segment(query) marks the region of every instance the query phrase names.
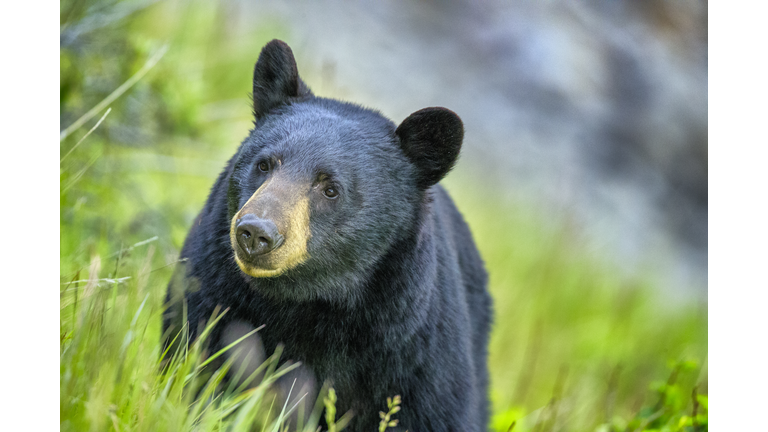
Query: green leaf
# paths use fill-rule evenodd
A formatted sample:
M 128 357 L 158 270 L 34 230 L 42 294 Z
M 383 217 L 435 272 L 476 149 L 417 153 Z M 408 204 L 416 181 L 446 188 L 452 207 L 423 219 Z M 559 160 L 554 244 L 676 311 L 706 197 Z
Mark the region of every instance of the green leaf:
M 703 408 L 706 412 L 708 409 L 708 396 L 704 394 L 697 394 L 696 398 L 701 408 Z

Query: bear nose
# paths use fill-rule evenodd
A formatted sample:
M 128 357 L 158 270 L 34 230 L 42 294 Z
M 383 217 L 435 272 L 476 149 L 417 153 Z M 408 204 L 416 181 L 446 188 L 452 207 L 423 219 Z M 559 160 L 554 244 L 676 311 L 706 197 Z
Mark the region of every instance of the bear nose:
M 247 214 L 236 221 L 236 234 L 237 242 L 241 249 L 245 254 L 247 259 L 251 260 L 260 255 L 265 254 L 275 249 L 281 245 L 283 241 L 283 236 L 279 234 L 277 227 L 271 220 L 257 218 L 255 215 Z

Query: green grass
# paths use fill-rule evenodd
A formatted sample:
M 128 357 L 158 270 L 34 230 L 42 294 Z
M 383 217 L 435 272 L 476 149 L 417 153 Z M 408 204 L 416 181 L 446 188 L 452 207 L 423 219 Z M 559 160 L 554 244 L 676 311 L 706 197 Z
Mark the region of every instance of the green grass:
M 153 283 L 151 264 L 152 245 L 144 260 L 130 263 L 137 266 L 135 276 L 122 282 L 106 281 L 97 282 L 101 264 L 98 256 L 94 258 L 88 271 L 90 281 L 83 285 L 72 283 L 62 290 L 60 413 L 62 430 L 82 431 L 89 430 L 173 431 L 208 430 L 247 431 L 253 430 L 280 431 L 286 417 L 295 407 L 275 406 L 276 394 L 270 389 L 273 382 L 297 365 L 278 367 L 279 351 L 270 358 L 254 374 L 264 372 L 264 377 L 257 383 L 252 379 L 237 388 L 223 385 L 222 380 L 231 366 L 231 361 L 212 373 L 203 367 L 217 356 L 206 353 L 205 342 L 208 333 L 221 314 L 212 317 L 209 325 L 197 340 L 190 344 L 182 343 L 176 351 L 162 350 L 158 332 L 159 318 L 163 308 L 162 284 Z M 319 415 L 319 410 L 308 425 L 294 430 L 314 430 L 313 423 Z M 245 388 L 249 381 L 259 385 L 249 389 Z
M 152 70 L 112 104 L 109 116 L 61 163 L 60 252 L 61 313 L 60 318 L 60 413 L 62 430 L 180 430 L 279 430 L 283 411 L 268 384 L 282 373 L 276 355 L 268 359 L 264 384 L 249 390 L 218 386 L 223 372 L 200 368 L 209 356 L 203 343 L 192 344 L 188 351 L 163 353 L 160 334 L 164 295 L 189 226 L 202 206 L 214 179 L 250 127 L 249 80 L 257 52 L 270 38 L 290 35 L 290 29 L 266 17 L 247 32 L 225 28 L 226 11 L 215 2 L 161 2 L 95 31 L 88 41 L 61 49 L 62 130 L 124 83 L 161 47 L 168 44 L 168 52 Z M 460 166 L 444 182 L 470 226 L 488 269 L 495 310 L 489 360 L 494 431 L 544 431 L 707 430 L 707 306 L 702 303 L 673 301 L 655 289 L 654 274 L 629 277 L 603 257 L 592 255 L 565 215 L 542 214 L 527 203 L 509 200 L 496 192 L 498 185 L 482 183 L 469 167 Z M 62 29 L 72 28 L 96 2 L 62 2 Z M 61 142 L 61 157 L 68 153 L 104 113 L 100 113 Z M 310 64 L 301 70 L 309 85 L 321 81 Z M 334 97 L 333 89 L 321 89 L 320 95 Z M 381 411 L 394 408 L 381 400 Z
M 471 227 L 490 274 L 490 289 L 493 296 L 496 316 L 490 346 L 490 364 L 494 410 L 494 429 L 504 431 L 516 420 L 515 430 L 592 430 L 602 426 L 622 430 L 643 407 L 657 405 L 658 380 L 663 380 L 683 361 L 686 371 L 675 374 L 674 385 L 689 394 L 696 385 L 700 394 L 707 391 L 707 309 L 705 303 L 673 301 L 655 290 L 651 277 L 646 280 L 625 277 L 605 260 L 585 252 L 578 235 L 562 220 L 552 217 L 544 221 L 532 210 L 521 210 L 518 204 L 490 198 L 492 194 L 479 192 L 465 172 L 456 172 L 446 183 Z M 690 398 L 677 408 L 691 412 L 693 403 Z

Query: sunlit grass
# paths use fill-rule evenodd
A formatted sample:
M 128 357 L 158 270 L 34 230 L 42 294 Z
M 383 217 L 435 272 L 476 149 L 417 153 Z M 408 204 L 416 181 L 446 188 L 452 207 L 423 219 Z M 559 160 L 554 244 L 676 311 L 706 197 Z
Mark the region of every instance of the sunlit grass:
M 202 335 L 187 347 L 185 329 L 176 336 L 181 342 L 163 350 L 159 330 L 159 320 L 163 311 L 164 283 L 151 275 L 152 244 L 134 249 L 122 257 L 132 271 L 118 281 L 100 279 L 101 259 L 94 257 L 88 270 L 87 282 L 66 283 L 61 289 L 60 412 L 62 430 L 81 431 L 89 430 L 174 431 L 248 431 L 252 430 L 279 431 L 295 406 L 274 406 L 276 396 L 270 385 L 299 364 L 279 366 L 279 350 L 239 386 L 224 385 L 223 379 L 233 363 L 230 359 L 218 370 L 210 371 L 204 367 L 222 353 L 207 353 L 206 338 L 212 327 L 226 311 L 214 315 Z M 295 430 L 315 430 L 311 421 L 304 427 Z M 263 377 L 257 383 L 253 377 L 262 373 Z
M 669 374 L 669 364 L 694 359 L 697 365 L 676 377 L 676 384 L 689 391 L 698 384 L 698 392 L 707 393 L 707 309 L 705 303 L 673 301 L 654 288 L 652 273 L 645 279 L 627 276 L 607 262 L 587 252 L 577 232 L 568 226 L 562 216 L 552 215 L 543 222 L 533 209 L 499 198 L 485 185 L 469 178 L 466 171 L 458 171 L 446 183 L 471 227 L 490 274 L 490 289 L 494 299 L 495 317 L 490 347 L 490 364 L 495 429 L 504 431 L 516 419 L 516 430 L 533 430 L 549 417 L 550 426 L 570 430 L 593 430 L 598 425 L 629 421 L 644 405 L 657 403 L 649 385 Z

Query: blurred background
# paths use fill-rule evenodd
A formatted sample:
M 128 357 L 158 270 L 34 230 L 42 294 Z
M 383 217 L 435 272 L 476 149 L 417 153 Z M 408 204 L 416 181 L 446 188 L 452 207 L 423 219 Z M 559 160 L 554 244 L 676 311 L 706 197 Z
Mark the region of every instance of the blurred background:
M 502 430 L 519 418 L 518 429 L 540 425 L 542 416 L 555 425 L 619 425 L 649 401 L 649 384 L 666 378 L 668 363 L 691 358 L 696 365 L 688 383 L 706 392 L 707 317 L 708 123 L 707 2 L 691 0 L 678 1 L 508 2 L 500 0 L 305 2 L 225 0 L 104 1 L 62 0 L 60 12 L 60 128 L 68 131 L 61 143 L 61 283 L 80 278 L 94 255 L 102 255 L 105 278 L 117 278 L 132 271 L 130 260 L 108 261 L 115 253 L 148 239 L 155 248 L 153 282 L 161 293 L 191 224 L 219 172 L 250 129 L 251 71 L 263 44 L 276 37 L 287 42 L 294 51 L 301 76 L 316 95 L 346 100 L 377 109 L 397 124 L 414 110 L 441 105 L 457 112 L 466 126 L 460 162 L 444 182 L 470 224 L 489 271 L 497 311 L 490 356 L 496 428 Z M 70 133 L 67 128 L 110 95 L 118 95 Z M 80 141 L 110 107 L 111 111 L 89 137 Z M 552 418 L 551 400 L 561 401 Z

